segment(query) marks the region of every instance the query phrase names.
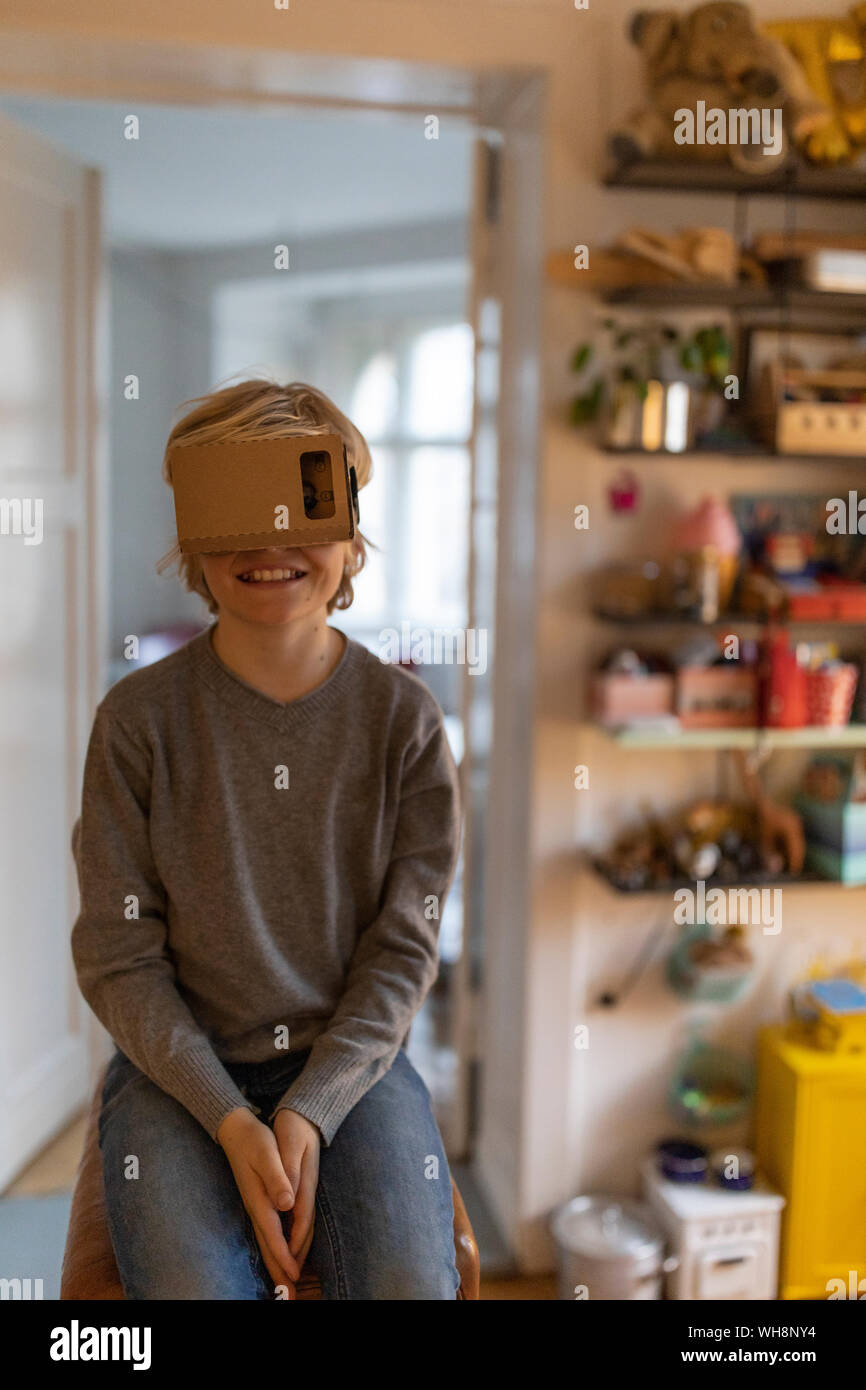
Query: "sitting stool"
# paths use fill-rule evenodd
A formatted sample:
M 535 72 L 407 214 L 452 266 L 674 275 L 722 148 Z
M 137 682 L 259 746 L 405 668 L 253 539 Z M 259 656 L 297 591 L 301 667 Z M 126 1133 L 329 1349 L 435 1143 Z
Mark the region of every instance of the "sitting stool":
M 108 1228 L 105 1204 L 101 1156 L 98 1140 L 98 1127 L 103 1081 L 101 1077 L 95 1091 L 87 1119 L 84 1147 L 75 1182 L 61 1277 L 60 1300 L 123 1300 L 124 1296 Z M 479 1296 L 480 1270 L 477 1244 L 462 1198 L 452 1178 L 455 1254 L 460 1283 L 457 1298 L 477 1300 Z M 323 1296 L 318 1276 L 305 1270 L 296 1288 L 297 1300 L 320 1300 Z

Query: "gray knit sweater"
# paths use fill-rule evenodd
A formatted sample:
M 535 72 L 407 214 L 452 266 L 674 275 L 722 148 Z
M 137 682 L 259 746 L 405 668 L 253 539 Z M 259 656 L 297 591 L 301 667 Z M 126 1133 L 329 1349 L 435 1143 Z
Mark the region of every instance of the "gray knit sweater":
M 81 992 L 121 1049 L 145 1075 L 184 1105 L 213 1137 L 231 1109 L 249 1104 L 222 1064 L 272 1060 L 311 1047 L 304 1069 L 279 1102 L 316 1123 L 327 1145 L 353 1106 L 391 1065 L 437 972 L 438 919 L 454 873 L 460 834 L 457 776 L 435 700 L 422 682 L 399 667 L 386 665 L 351 639 L 331 677 L 308 695 L 286 704 L 267 697 L 230 671 L 215 655 L 209 628 L 168 658 L 128 675 L 110 690 L 97 710 L 85 765 L 82 812 L 71 835 L 82 899 L 71 945 Z

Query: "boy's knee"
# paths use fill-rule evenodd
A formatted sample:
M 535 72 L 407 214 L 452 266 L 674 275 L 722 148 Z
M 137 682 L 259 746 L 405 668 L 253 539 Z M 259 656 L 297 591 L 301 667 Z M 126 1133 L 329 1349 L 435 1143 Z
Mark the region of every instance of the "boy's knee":
M 365 1296 L 368 1300 L 395 1301 L 452 1301 L 456 1299 L 459 1285 L 459 1278 L 453 1261 L 449 1264 L 445 1262 L 436 1263 L 432 1261 L 413 1263 L 398 1259 L 379 1270 L 371 1271 L 368 1277 L 369 1289 Z
M 245 1301 L 268 1298 L 270 1293 L 245 1269 L 226 1270 L 224 1274 L 204 1267 L 180 1267 L 174 1262 L 163 1264 L 151 1271 L 139 1270 L 125 1290 L 127 1299 L 138 1301 Z

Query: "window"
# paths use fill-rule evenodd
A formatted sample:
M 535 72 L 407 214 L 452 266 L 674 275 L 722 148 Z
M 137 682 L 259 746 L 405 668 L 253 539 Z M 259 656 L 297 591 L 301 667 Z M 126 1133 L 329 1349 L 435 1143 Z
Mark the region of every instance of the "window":
M 380 549 L 370 553 L 367 570 L 356 588 L 356 602 L 341 618 L 345 627 L 375 650 L 380 629 L 409 623 L 411 627 L 448 628 L 465 626 L 470 457 L 468 446 L 472 418 L 473 340 L 470 325 L 458 320 L 438 321 L 427 319 L 379 326 L 379 345 L 370 351 L 360 338 L 347 411 L 368 439 L 374 463 L 374 479 L 361 493 L 361 529 Z M 452 701 L 436 690 L 446 707 Z
M 463 442 L 468 438 L 471 428 L 472 392 L 472 333 L 469 324 L 457 323 L 436 328 L 420 334 L 411 345 L 409 356 L 409 384 L 407 406 L 407 422 L 410 434 L 420 439 L 452 438 Z

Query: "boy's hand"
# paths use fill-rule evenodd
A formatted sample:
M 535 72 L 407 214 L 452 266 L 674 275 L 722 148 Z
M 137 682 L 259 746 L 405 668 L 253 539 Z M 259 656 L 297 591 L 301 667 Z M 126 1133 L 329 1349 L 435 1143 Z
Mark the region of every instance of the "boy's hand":
M 318 1180 L 320 1144 L 320 1134 L 315 1125 L 297 1112 L 286 1108 L 278 1111 L 272 1122 L 283 1166 L 294 1193 L 293 1216 L 289 1246 L 291 1254 L 297 1258 L 298 1266 L 302 1268 L 311 1244 L 314 1230 L 315 1198 Z
M 283 1232 L 280 1212 L 292 1209 L 297 1200 L 297 1186 L 289 1180 L 274 1133 L 247 1108 L 239 1108 L 230 1112 L 221 1123 L 216 1138 L 229 1162 L 246 1211 L 251 1221 L 263 1260 L 275 1285 L 288 1286 L 290 1299 L 294 1297 L 294 1286 L 300 1274 L 300 1264 L 290 1250 Z

